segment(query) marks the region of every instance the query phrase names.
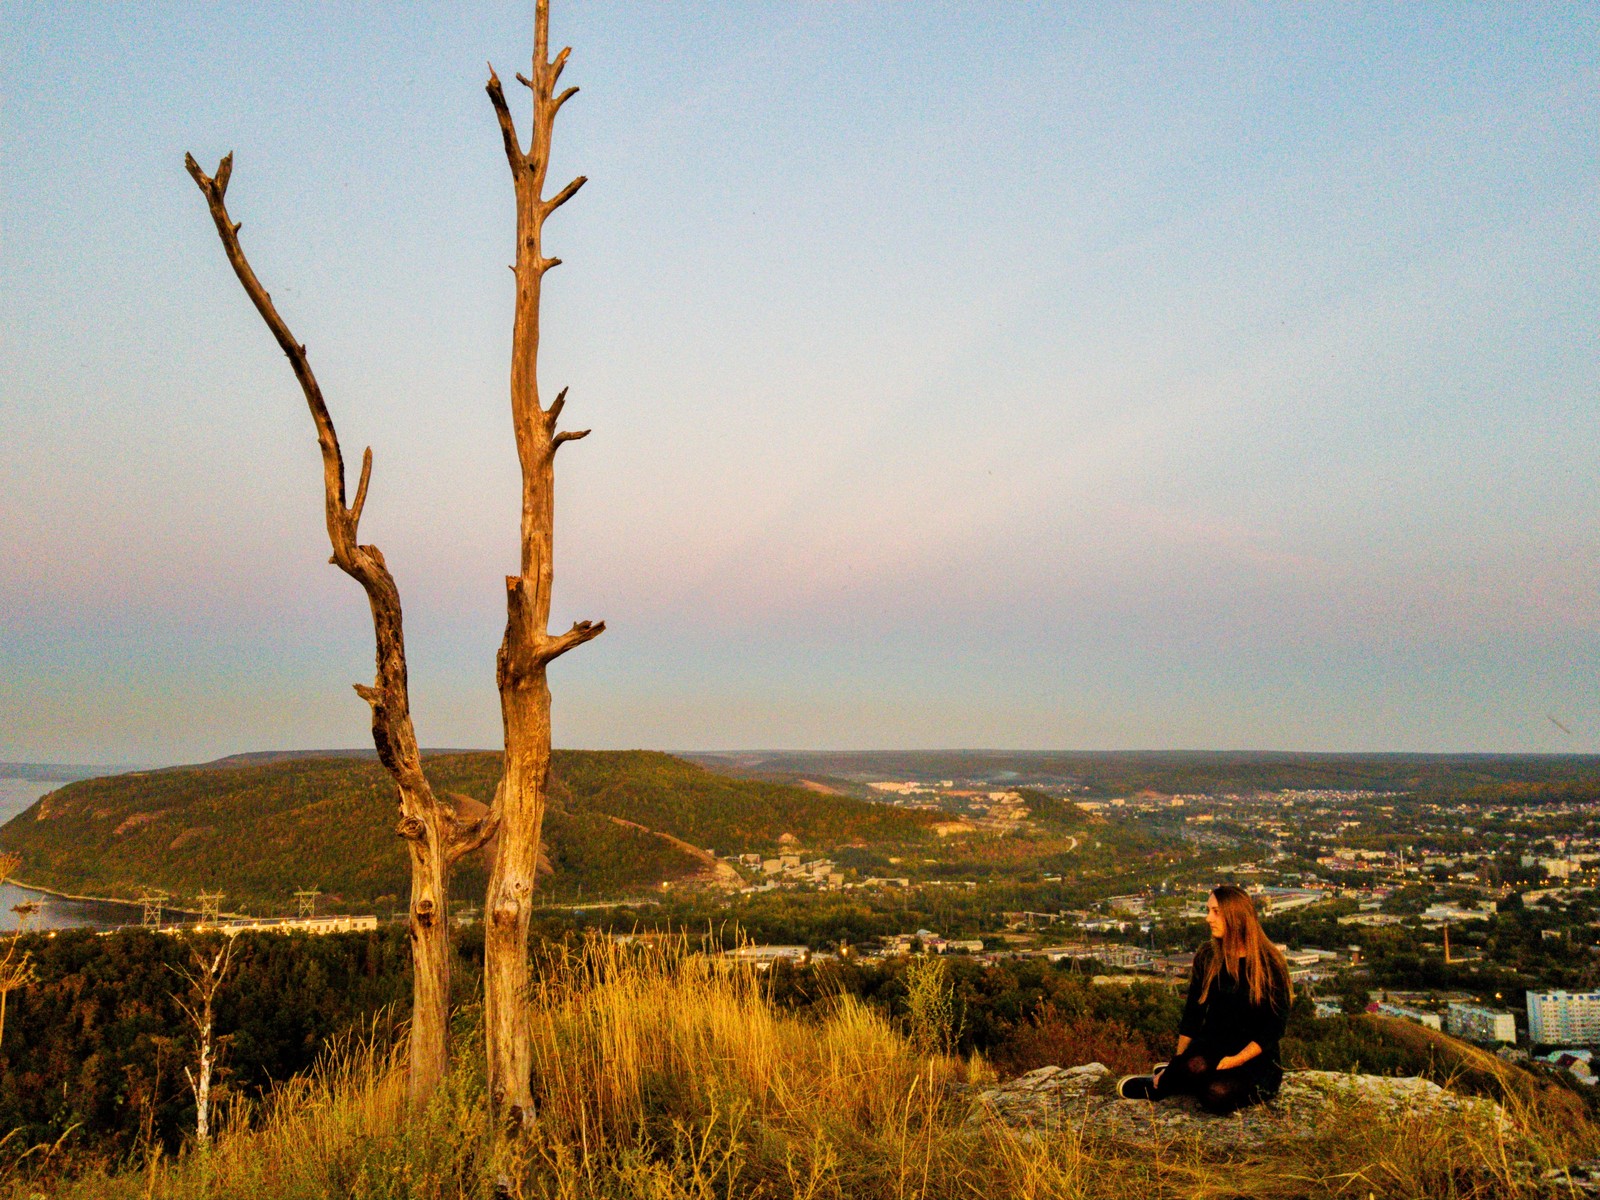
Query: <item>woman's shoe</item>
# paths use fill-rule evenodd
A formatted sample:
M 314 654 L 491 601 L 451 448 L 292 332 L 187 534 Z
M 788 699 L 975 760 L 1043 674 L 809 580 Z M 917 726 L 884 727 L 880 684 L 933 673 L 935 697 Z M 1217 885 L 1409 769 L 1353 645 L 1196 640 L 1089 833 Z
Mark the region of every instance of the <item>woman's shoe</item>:
M 1117 1093 L 1120 1098 L 1132 1100 L 1154 1100 L 1154 1075 L 1126 1075 L 1117 1082 Z

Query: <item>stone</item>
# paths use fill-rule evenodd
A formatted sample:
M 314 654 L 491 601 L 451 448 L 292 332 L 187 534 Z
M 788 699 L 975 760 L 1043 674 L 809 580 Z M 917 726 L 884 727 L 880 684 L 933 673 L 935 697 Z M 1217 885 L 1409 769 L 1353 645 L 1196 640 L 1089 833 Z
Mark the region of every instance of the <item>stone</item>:
M 1600 1197 L 1600 1158 L 1575 1162 L 1564 1168 L 1551 1168 L 1542 1173 L 1541 1180 L 1555 1195 L 1567 1196 Z
M 973 1098 L 969 1125 L 995 1121 L 1020 1129 L 1070 1129 L 1135 1145 L 1156 1145 L 1193 1137 L 1218 1150 L 1255 1149 L 1277 1141 L 1314 1136 L 1322 1116 L 1338 1108 L 1364 1104 L 1396 1113 L 1467 1112 L 1509 1128 L 1509 1120 L 1499 1106 L 1490 1100 L 1457 1095 L 1426 1079 L 1307 1071 L 1286 1072 L 1279 1095 L 1274 1100 L 1221 1117 L 1206 1113 L 1192 1097 L 1176 1097 L 1160 1103 L 1121 1099 L 1115 1095 L 1115 1076 L 1101 1063 L 1070 1067 L 1048 1066 L 979 1092 Z
M 1223 1154 L 1264 1152 L 1315 1136 L 1333 1118 L 1350 1119 L 1353 1110 L 1379 1111 L 1399 1117 L 1433 1114 L 1469 1114 L 1498 1125 L 1507 1136 L 1506 1149 L 1518 1155 L 1510 1171 L 1529 1200 L 1587 1197 L 1600 1200 L 1600 1158 L 1553 1168 L 1517 1133 L 1502 1107 L 1488 1099 L 1458 1095 L 1426 1079 L 1309 1070 L 1286 1072 L 1277 1098 L 1223 1117 L 1206 1113 L 1192 1097 L 1176 1097 L 1160 1103 L 1120 1099 L 1115 1092 L 1116 1076 L 1100 1062 L 1071 1067 L 1047 1066 L 1000 1084 L 969 1092 L 969 1128 L 999 1124 L 1026 1140 L 1045 1130 L 1071 1130 L 1089 1140 L 1103 1140 L 1145 1151 L 1187 1142 Z

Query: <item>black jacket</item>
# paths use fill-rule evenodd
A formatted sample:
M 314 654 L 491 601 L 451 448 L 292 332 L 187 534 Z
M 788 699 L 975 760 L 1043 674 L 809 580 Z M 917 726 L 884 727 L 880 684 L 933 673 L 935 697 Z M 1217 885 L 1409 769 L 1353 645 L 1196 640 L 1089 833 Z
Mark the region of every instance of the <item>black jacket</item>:
M 1241 971 L 1232 974 L 1220 968 L 1203 1004 L 1200 997 L 1210 959 L 1217 951 L 1214 943 L 1208 942 L 1196 952 L 1183 1016 L 1178 1031 L 1192 1040 L 1193 1047 L 1208 1058 L 1219 1058 L 1237 1053 L 1253 1041 L 1261 1047 L 1262 1055 L 1248 1066 L 1281 1074 L 1278 1046 L 1285 1028 L 1289 1005 L 1287 979 L 1277 981 L 1260 1004 L 1252 1004 Z

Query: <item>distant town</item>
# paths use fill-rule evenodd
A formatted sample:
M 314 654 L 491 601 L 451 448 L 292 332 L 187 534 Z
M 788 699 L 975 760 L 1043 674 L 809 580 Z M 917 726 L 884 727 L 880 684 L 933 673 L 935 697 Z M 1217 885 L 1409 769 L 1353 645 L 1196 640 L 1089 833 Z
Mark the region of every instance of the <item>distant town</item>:
M 1600 1047 L 1600 802 L 1530 802 L 1486 789 L 1485 798 L 1435 802 L 1401 790 L 1316 788 L 1089 796 L 1071 779 L 1034 779 L 1022 788 L 994 788 L 992 778 L 856 778 L 851 790 L 895 806 L 931 810 L 949 818 L 934 828 L 953 847 L 966 837 L 1024 835 L 1034 823 L 1030 800 L 1046 798 L 1186 844 L 1189 851 L 1143 889 L 1086 893 L 1070 872 L 1036 874 L 1034 891 L 1072 891 L 1077 904 L 1000 910 L 982 922 L 965 915 L 948 928 L 909 928 L 854 947 L 748 946 L 734 952 L 759 961 L 819 961 L 841 953 L 871 959 L 926 953 L 971 955 L 983 961 L 1035 957 L 1091 973 L 1098 983 L 1186 983 L 1212 884 L 1227 879 L 1245 885 L 1286 954 L 1295 984 L 1313 996 L 1319 1012 L 1366 1011 L 1415 1022 L 1522 1060 L 1535 1055 L 1593 1086 L 1592 1056 Z M 925 862 L 895 864 L 903 873 L 856 871 L 798 852 L 771 858 L 744 854 L 734 864 L 747 876 L 746 892 L 908 889 L 988 890 L 994 878 L 936 876 Z

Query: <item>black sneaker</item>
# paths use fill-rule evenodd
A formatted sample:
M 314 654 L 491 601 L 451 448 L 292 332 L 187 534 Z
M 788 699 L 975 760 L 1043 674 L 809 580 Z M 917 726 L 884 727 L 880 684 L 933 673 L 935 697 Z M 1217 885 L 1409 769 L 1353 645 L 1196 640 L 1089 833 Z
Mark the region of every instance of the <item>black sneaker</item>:
M 1117 1082 L 1117 1093 L 1120 1098 L 1132 1100 L 1154 1100 L 1154 1075 L 1126 1075 Z

